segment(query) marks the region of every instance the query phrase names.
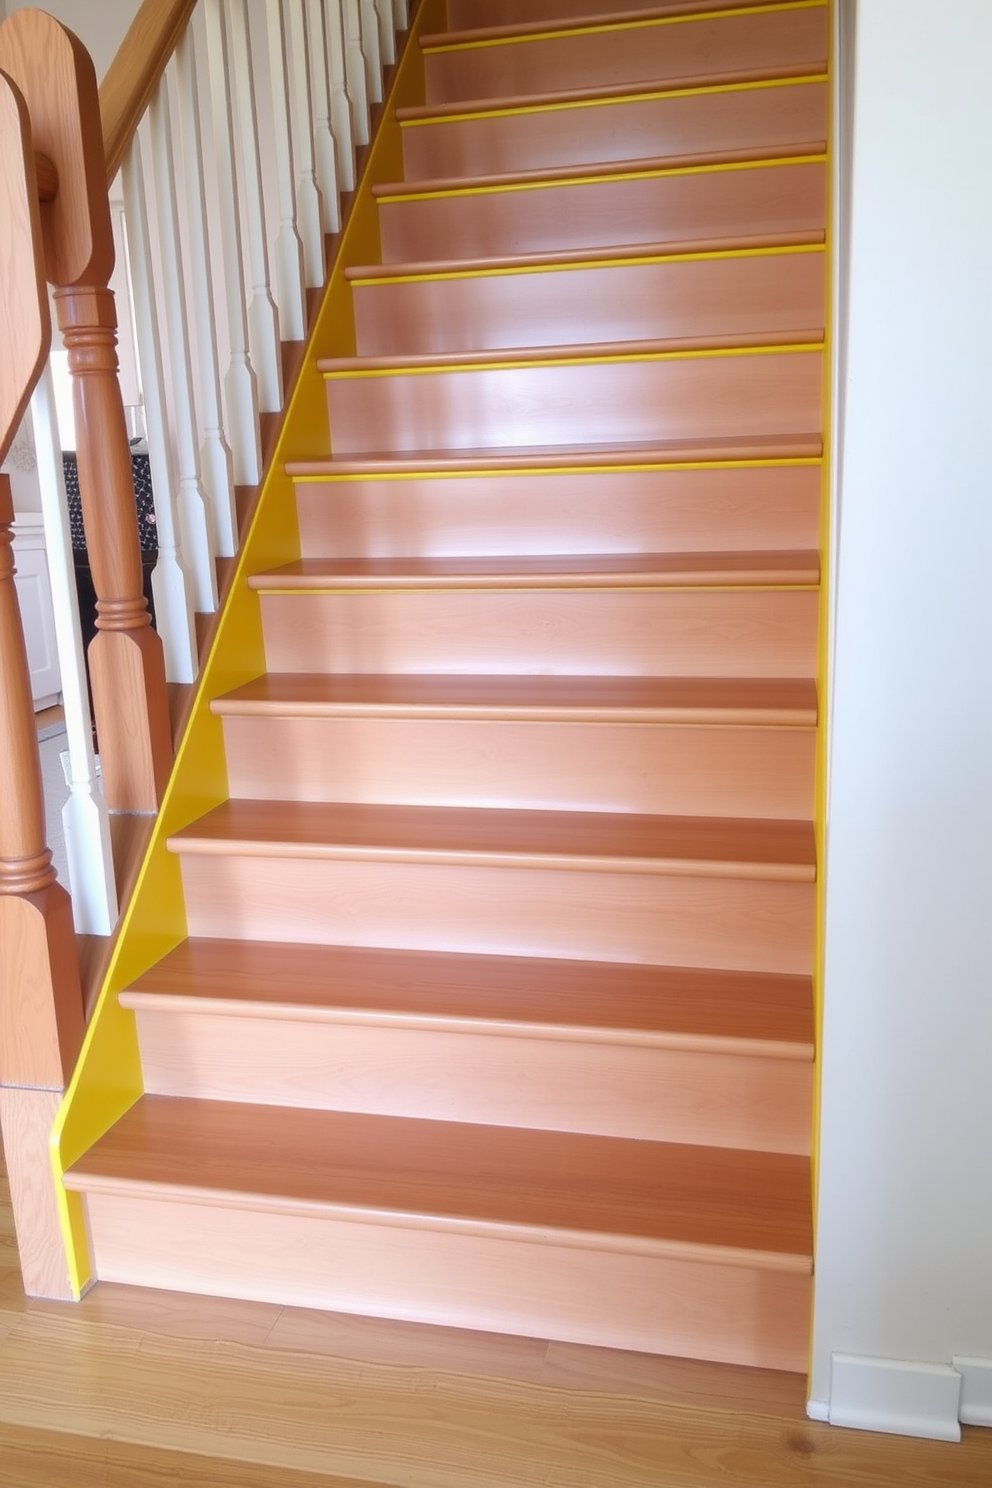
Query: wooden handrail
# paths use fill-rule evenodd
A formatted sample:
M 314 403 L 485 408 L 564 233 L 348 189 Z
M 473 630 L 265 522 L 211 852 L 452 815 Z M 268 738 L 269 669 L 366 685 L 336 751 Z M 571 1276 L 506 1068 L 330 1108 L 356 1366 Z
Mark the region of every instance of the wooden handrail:
M 112 182 L 122 164 L 129 144 L 196 5 L 198 0 L 143 0 L 100 87 L 99 93 L 108 186 Z

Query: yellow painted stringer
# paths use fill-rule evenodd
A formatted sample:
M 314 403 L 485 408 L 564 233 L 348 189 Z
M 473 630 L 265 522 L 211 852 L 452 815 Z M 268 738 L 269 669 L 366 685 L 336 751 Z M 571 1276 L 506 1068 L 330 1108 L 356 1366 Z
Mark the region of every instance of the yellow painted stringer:
M 423 0 L 395 76 L 383 122 L 370 152 L 318 317 L 311 331 L 304 367 L 293 393 L 254 515 L 237 561 L 231 590 L 195 690 L 191 714 L 130 904 L 123 917 L 110 963 L 76 1068 L 52 1130 L 50 1148 L 73 1294 L 78 1300 L 92 1279 L 82 1200 L 64 1189 L 64 1172 L 140 1098 L 143 1088 L 134 1014 L 119 1007 L 118 993 L 186 937 L 187 926 L 179 860 L 165 849 L 166 839 L 229 797 L 221 721 L 210 712 L 209 701 L 264 673 L 265 662 L 259 603 L 246 581 L 248 573 L 297 560 L 300 550 L 292 483 L 283 468 L 291 453 L 327 445 L 327 414 L 323 381 L 314 364 L 316 346 L 340 356 L 354 353 L 354 333 L 345 265 L 378 257 L 378 228 L 370 181 L 394 179 L 401 166 L 401 137 L 391 112 L 399 105 L 412 106 L 423 101 L 423 69 L 417 41 L 422 32 L 443 23 L 444 0 Z

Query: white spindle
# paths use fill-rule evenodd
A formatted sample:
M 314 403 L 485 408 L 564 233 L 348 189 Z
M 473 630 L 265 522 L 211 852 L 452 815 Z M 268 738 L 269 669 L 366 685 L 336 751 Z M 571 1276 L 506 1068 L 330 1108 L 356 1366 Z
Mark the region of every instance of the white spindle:
M 92 744 L 92 729 L 72 555 L 71 538 L 51 365 L 47 365 L 32 397 L 32 414 L 52 598 L 70 766 L 70 795 L 62 814 L 74 925 L 77 933 L 109 936 L 117 920 L 118 908 L 108 808 L 97 773 Z
M 340 228 L 341 220 L 335 145 L 330 116 L 330 87 L 325 29 L 323 0 L 307 0 L 306 13 L 308 50 L 313 104 L 314 145 L 316 174 L 323 210 L 323 232 L 335 232 Z
M 266 7 L 273 108 L 273 125 L 280 220 L 276 246 L 278 301 L 283 332 L 288 340 L 304 340 L 307 324 L 303 247 L 297 225 L 294 185 L 295 176 L 289 102 L 290 92 L 281 4 L 270 0 Z
M 167 679 L 174 682 L 192 682 L 198 672 L 192 591 L 179 541 L 171 455 L 164 401 L 164 380 L 155 296 L 140 140 L 136 134 L 125 158 L 123 172 L 130 269 L 134 300 L 136 338 L 145 412 L 158 542 L 158 559 L 152 578 L 157 630 L 163 643 Z
M 390 65 L 395 62 L 396 57 L 395 38 L 395 26 L 392 0 L 374 0 L 379 20 L 379 29 L 380 47 L 382 62 L 386 65 Z
M 204 435 L 200 450 L 200 470 L 210 509 L 217 554 L 230 557 L 237 551 L 238 536 L 232 456 L 222 430 L 221 395 L 215 313 L 210 265 L 211 260 L 204 181 L 195 56 L 191 31 L 187 29 L 176 48 L 177 79 L 183 146 L 192 287 L 200 377 L 200 398 Z
M 408 5 L 407 0 L 393 0 L 394 18 L 395 29 L 399 32 L 404 32 L 408 29 L 409 21 Z
M 380 44 L 379 15 L 373 0 L 360 0 L 360 31 L 362 51 L 365 59 L 368 94 L 371 103 L 375 104 L 382 101 L 382 56 Z
M 327 0 L 325 7 L 325 27 L 328 69 L 331 92 L 331 120 L 337 155 L 338 177 L 342 190 L 353 191 L 355 184 L 355 145 L 352 109 L 347 90 L 345 60 L 345 44 L 342 0 Z
M 248 353 L 248 321 L 244 284 L 245 280 L 237 186 L 230 79 L 226 35 L 221 0 L 206 0 L 204 11 L 207 41 L 219 218 L 221 227 L 221 254 L 228 327 L 229 363 L 224 379 L 228 434 L 233 457 L 235 483 L 254 486 L 261 478 L 261 454 L 258 385 Z
M 179 487 L 179 513 L 182 542 L 193 583 L 195 609 L 208 614 L 217 608 L 217 591 L 215 557 L 216 549 L 207 501 L 200 476 L 193 395 L 193 380 L 186 306 L 186 294 L 180 247 L 172 137 L 167 77 L 163 78 L 150 103 L 149 114 L 154 165 L 154 179 L 170 367 L 171 371 Z
M 283 405 L 283 384 L 279 313 L 271 294 L 269 262 L 265 228 L 264 199 L 251 40 L 245 0 L 232 0 L 229 12 L 230 38 L 238 116 L 242 131 L 242 181 L 252 286 L 252 296 L 248 311 L 249 345 L 257 380 L 260 405 L 264 412 L 278 412 Z
M 359 0 L 340 0 L 344 30 L 347 86 L 352 108 L 356 142 L 361 146 L 370 142 L 370 115 L 369 92 L 366 62 L 362 44 Z
M 294 154 L 297 170 L 296 202 L 297 206 L 297 222 L 303 246 L 306 285 L 311 288 L 323 286 L 325 271 L 323 225 L 324 211 L 314 169 L 314 115 L 303 0 L 285 0 L 288 16 L 288 49 L 290 96 L 296 108 L 291 108 L 291 123 Z

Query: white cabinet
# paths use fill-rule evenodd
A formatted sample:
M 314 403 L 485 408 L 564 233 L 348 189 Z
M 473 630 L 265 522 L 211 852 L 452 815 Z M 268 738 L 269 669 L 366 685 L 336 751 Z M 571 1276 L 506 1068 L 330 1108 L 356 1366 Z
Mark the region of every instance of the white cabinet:
M 14 559 L 17 571 L 15 580 L 25 637 L 34 705 L 36 712 L 60 700 L 61 685 L 51 591 L 41 514 L 21 513 L 15 516 L 13 545 Z

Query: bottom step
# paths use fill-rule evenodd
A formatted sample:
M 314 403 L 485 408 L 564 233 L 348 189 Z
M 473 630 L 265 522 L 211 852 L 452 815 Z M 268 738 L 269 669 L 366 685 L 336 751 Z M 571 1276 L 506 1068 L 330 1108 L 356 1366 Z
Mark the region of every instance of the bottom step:
M 797 1157 L 519 1129 L 146 1096 L 66 1174 L 66 1187 L 84 1194 L 96 1277 L 107 1280 L 790 1370 L 805 1369 L 811 1298 L 809 1161 Z

